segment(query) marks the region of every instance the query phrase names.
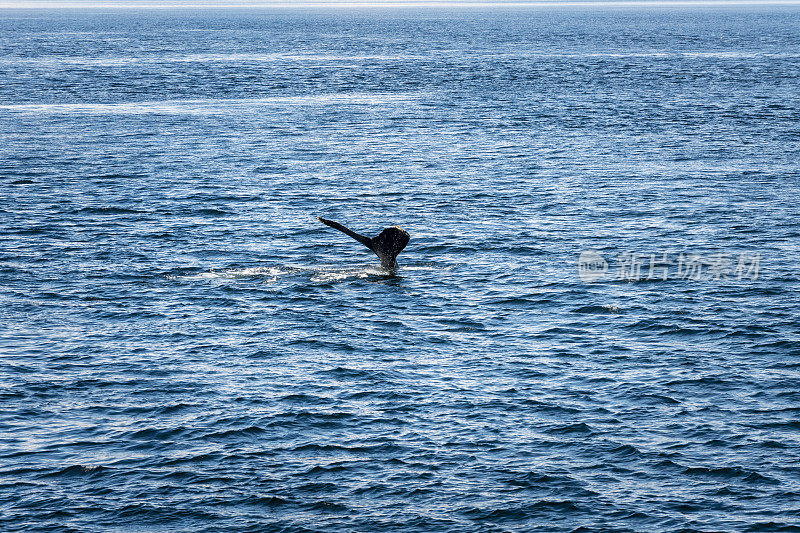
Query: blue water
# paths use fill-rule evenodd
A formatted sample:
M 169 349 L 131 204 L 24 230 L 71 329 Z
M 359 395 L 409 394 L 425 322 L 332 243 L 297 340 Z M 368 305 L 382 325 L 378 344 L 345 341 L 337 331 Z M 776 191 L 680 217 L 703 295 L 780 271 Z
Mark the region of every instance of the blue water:
M 800 230 L 800 8 L 696 9 L 616 9 L 276 11 L 0 11 L 0 528 L 4 531 L 800 531 Z M 383 271 L 370 250 L 315 220 L 329 217 L 370 236 L 395 223 L 412 235 L 395 274 Z M 579 269 L 579 257 L 594 258 L 590 271 Z

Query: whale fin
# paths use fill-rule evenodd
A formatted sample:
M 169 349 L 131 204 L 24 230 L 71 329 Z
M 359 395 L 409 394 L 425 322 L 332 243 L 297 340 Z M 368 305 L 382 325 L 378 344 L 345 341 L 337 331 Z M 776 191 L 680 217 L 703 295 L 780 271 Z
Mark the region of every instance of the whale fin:
M 325 219 L 321 217 L 317 217 L 319 221 L 328 226 L 338 230 L 360 242 L 370 249 L 372 249 L 371 239 L 363 235 L 357 233 L 336 222 Z
M 409 233 L 395 225 L 385 229 L 377 236 L 373 238 L 369 238 L 353 231 L 336 222 L 318 217 L 320 222 L 340 231 L 360 242 L 375 253 L 380 260 L 382 266 L 390 270 L 397 269 L 396 257 L 407 245 L 410 239 Z
M 378 256 L 383 267 L 393 270 L 397 268 L 396 258 L 409 242 L 410 238 L 407 232 L 397 226 L 385 228 L 379 235 L 372 239 L 372 249 Z

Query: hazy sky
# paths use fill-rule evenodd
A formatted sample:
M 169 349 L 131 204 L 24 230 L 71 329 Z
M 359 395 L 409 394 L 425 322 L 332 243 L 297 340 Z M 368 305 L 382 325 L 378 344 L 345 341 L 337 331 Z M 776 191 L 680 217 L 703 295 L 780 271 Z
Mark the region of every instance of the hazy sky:
M 453 0 L 168 0 L 164 1 L 156 0 L 0 0 L 0 8 L 84 7 L 161 7 L 165 8 L 183 6 L 232 6 L 309 7 L 348 7 L 387 6 L 434 7 L 438 6 L 457 7 L 496 5 L 500 6 L 574 5 L 658 5 L 662 4 L 675 5 L 800 5 L 800 0 L 469 0 L 465 1 Z

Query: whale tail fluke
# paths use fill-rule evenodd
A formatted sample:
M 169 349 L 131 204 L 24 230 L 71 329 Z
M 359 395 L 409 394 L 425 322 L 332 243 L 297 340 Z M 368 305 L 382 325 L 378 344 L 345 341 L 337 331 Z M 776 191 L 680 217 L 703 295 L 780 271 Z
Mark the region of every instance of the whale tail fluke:
M 410 239 L 409 234 L 401 228 L 394 226 L 385 229 L 376 237 L 370 238 L 355 232 L 336 222 L 319 217 L 318 220 L 324 224 L 340 231 L 360 242 L 375 253 L 379 258 L 382 266 L 390 270 L 395 270 L 397 267 L 396 257 L 406 246 Z
M 357 233 L 336 222 L 322 218 L 323 217 L 317 217 L 319 221 L 328 226 L 338 230 L 360 242 L 372 250 L 371 239 L 363 235 Z

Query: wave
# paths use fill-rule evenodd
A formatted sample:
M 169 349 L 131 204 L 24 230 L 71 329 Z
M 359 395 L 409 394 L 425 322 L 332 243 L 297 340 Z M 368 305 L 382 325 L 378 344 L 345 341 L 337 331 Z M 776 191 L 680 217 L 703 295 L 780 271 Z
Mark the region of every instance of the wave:
M 577 434 L 588 435 L 596 432 L 587 424 L 580 421 L 580 423 L 568 424 L 546 429 L 546 433 L 557 434 Z
M 14 65 L 21 64 L 29 66 L 77 66 L 106 68 L 111 67 L 135 65 L 158 65 L 178 63 L 260 63 L 303 62 L 334 62 L 339 63 L 373 61 L 401 61 L 425 59 L 425 56 L 401 54 L 392 55 L 370 54 L 308 54 L 286 53 L 231 53 L 227 54 L 195 54 L 173 55 L 129 56 L 71 57 L 57 56 L 35 57 L 8 57 L 0 58 L 0 65 Z
M 389 102 L 400 102 L 416 100 L 422 97 L 424 93 L 415 91 L 390 93 L 386 92 L 344 92 L 290 96 L 280 96 L 264 98 L 219 99 L 194 99 L 132 102 L 98 102 L 4 104 L 0 104 L 0 111 L 34 114 L 60 113 L 94 115 L 140 115 L 147 114 L 170 115 L 200 115 L 237 113 L 243 110 L 261 107 L 337 105 L 377 105 Z
M 96 477 L 104 475 L 114 470 L 113 468 L 106 467 L 99 465 L 72 465 L 56 471 L 45 474 L 41 477 Z
M 773 478 L 758 473 L 754 471 L 750 471 L 740 467 L 687 467 L 683 473 L 690 476 L 700 476 L 724 479 L 738 479 L 743 482 L 755 484 L 780 484 L 781 482 Z
M 140 214 L 147 213 L 147 211 L 131 208 L 112 206 L 102 206 L 100 207 L 85 207 L 74 210 L 70 213 L 77 214 L 99 214 L 103 215 L 126 214 Z
M 204 280 L 230 281 L 241 280 L 255 280 L 262 279 L 268 283 L 273 283 L 290 278 L 296 278 L 301 281 L 304 279 L 306 283 L 325 285 L 355 280 L 370 280 L 378 281 L 399 279 L 401 275 L 389 272 L 377 265 L 344 268 L 331 266 L 318 267 L 290 266 L 257 266 L 204 271 L 188 274 L 168 273 L 167 277 L 181 281 Z M 402 270 L 419 270 L 412 267 L 406 268 Z
M 585 306 L 581 306 L 572 310 L 573 313 L 588 314 L 622 314 L 623 312 L 619 307 L 611 305 L 587 305 Z

